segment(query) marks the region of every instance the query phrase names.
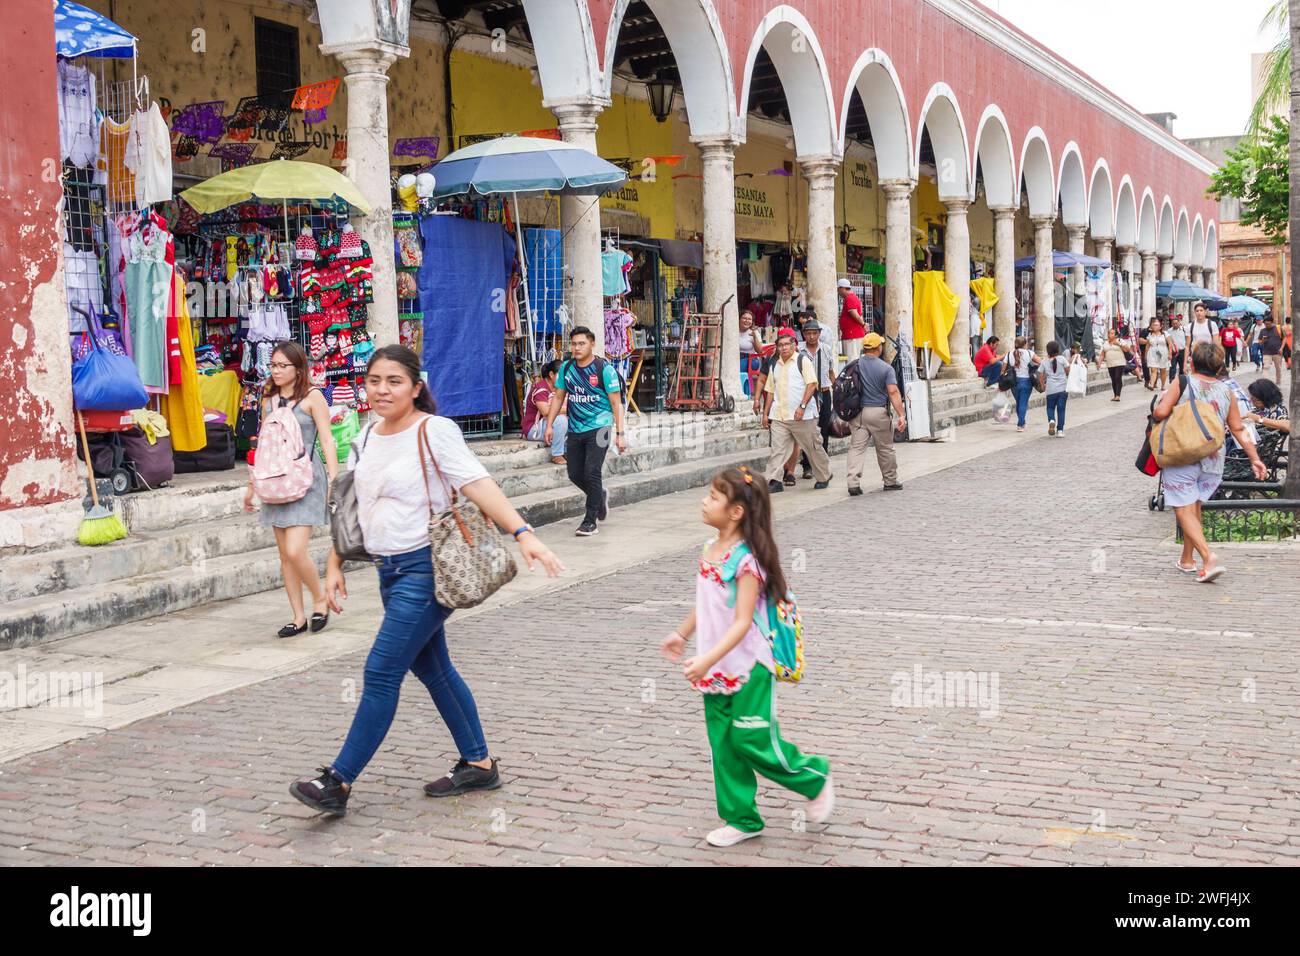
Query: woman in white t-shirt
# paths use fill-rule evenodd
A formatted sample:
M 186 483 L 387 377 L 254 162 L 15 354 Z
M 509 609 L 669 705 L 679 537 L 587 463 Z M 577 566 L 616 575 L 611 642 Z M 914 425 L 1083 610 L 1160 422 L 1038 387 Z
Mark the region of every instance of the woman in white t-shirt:
M 1163 391 L 1166 386 L 1172 358 L 1173 344 L 1169 336 L 1164 332 L 1161 320 L 1155 319 L 1151 324 L 1145 336 L 1139 340 L 1144 350 L 1145 364 L 1151 370 L 1154 383 L 1148 382 L 1147 389 Z
M 424 786 L 427 795 L 439 797 L 500 787 L 497 761 L 490 757 L 473 696 L 449 658 L 443 622 L 450 612 L 435 600 L 433 565 L 427 530 L 431 511 L 440 512 L 449 507 L 448 485 L 473 503 L 502 528 L 513 533 L 529 570 L 539 561 L 553 577 L 564 567 L 513 507 L 466 444 L 457 424 L 437 415 L 415 353 L 400 345 L 375 350 L 366 371 L 367 398 L 380 421 L 368 427 L 353 445 L 360 451 L 351 456 L 360 526 L 367 551 L 376 558 L 384 618 L 365 665 L 363 694 L 345 743 L 333 764 L 321 768 L 319 778 L 298 780 L 289 789 L 293 796 L 313 809 L 343 816 L 352 785 L 383 741 L 396 711 L 399 689 L 408 669 L 427 687 L 460 752 L 460 759 L 448 775 Z M 340 557 L 331 550 L 327 567 L 326 592 L 331 608 L 340 614 L 347 592 Z
M 1031 366 L 1040 364 L 1040 360 L 1032 350 L 1027 347 L 1027 339 L 1022 336 L 1015 339 L 1015 347 L 1007 357 L 1008 364 L 1015 370 L 1016 380 L 1014 388 L 1017 416 L 1017 431 L 1024 432 L 1029 401 L 1033 388 L 1033 380 L 1031 374 Z

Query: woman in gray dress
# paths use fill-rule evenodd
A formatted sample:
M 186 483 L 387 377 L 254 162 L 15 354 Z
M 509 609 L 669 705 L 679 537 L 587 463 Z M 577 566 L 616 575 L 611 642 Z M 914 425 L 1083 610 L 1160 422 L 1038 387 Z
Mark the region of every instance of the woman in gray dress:
M 276 346 L 270 362 L 271 375 L 262 404 L 262 418 L 274 407 L 292 407 L 302 431 L 303 443 L 313 461 L 313 484 L 301 499 L 281 504 L 262 504 L 261 523 L 273 529 L 279 552 L 284 584 L 294 618 L 277 632 L 279 637 L 291 637 L 310 629 L 314 634 L 326 627 L 329 615 L 325 592 L 316 566 L 308 551 L 313 527 L 328 524 L 327 503 L 328 480 L 332 482 L 338 471 L 335 445 L 329 419 L 330 412 L 323 393 L 310 385 L 306 353 L 297 343 L 283 342 Z M 304 605 L 302 589 L 304 584 L 311 593 L 314 609 L 309 621 Z M 244 500 L 245 511 L 253 511 L 254 492 L 251 479 Z M 314 449 L 319 434 L 324 463 Z

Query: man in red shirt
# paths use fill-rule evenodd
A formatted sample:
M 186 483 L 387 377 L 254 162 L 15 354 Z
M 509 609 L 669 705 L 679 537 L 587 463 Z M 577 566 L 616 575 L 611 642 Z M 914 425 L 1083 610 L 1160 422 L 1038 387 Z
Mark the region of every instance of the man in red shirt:
M 863 318 L 862 305 L 858 296 L 852 291 L 849 280 L 841 277 L 836 285 L 841 305 L 839 324 L 840 337 L 844 344 L 844 352 L 849 363 L 854 362 L 862 355 L 862 341 L 867 332 Z
M 1000 339 L 996 336 L 991 336 L 977 352 L 974 359 L 975 370 L 983 379 L 986 387 L 997 384 L 1002 372 L 1003 364 L 999 358 L 996 349 Z

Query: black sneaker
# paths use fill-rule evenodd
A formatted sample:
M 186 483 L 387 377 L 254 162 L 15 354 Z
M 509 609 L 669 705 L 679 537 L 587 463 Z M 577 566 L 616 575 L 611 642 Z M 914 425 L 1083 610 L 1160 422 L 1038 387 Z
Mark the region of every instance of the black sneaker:
M 770 493 L 776 493 L 783 492 L 785 488 L 781 481 L 771 480 L 768 484 L 768 489 Z
M 895 484 L 884 485 L 883 488 L 886 491 L 893 491 L 902 490 L 903 486 L 899 483 L 893 483 Z
M 321 776 L 315 779 L 294 781 L 288 791 L 299 801 L 315 810 L 337 816 L 345 815 L 350 789 L 331 767 L 317 768 Z
M 859 496 L 863 495 L 863 490 L 859 487 L 850 487 L 848 490 L 848 494 L 851 496 Z
M 605 487 L 602 491 L 602 500 L 598 512 L 598 520 L 603 521 L 608 518 L 609 510 L 609 490 Z
M 491 761 L 491 768 L 486 770 L 471 764 L 466 759 L 460 759 L 447 775 L 424 785 L 424 792 L 431 797 L 444 797 L 457 795 L 471 791 L 497 789 L 502 785 L 497 766 L 497 761 L 494 757 Z
M 594 536 L 600 532 L 595 522 L 588 521 L 584 521 L 575 532 L 575 536 Z

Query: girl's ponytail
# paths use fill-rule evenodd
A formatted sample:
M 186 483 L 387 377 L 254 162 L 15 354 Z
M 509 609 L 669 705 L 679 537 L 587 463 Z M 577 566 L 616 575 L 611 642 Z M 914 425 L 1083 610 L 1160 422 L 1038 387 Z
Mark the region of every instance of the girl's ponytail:
M 714 485 L 725 494 L 728 504 L 740 504 L 744 511 L 739 530 L 742 538 L 766 575 L 765 594 L 772 600 L 784 599 L 789 589 L 780 564 L 780 555 L 772 532 L 771 499 L 762 475 L 755 475 L 746 467 L 724 469 L 714 479 Z

